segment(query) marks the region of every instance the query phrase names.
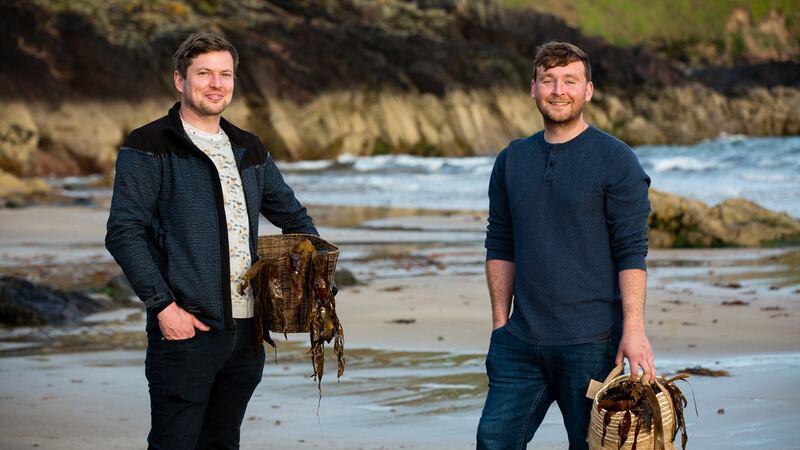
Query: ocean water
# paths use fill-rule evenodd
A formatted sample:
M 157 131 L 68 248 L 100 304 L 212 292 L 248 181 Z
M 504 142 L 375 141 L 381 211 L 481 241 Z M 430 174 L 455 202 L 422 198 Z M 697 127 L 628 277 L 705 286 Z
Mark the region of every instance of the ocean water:
M 487 189 L 495 155 L 471 157 L 427 158 L 405 155 L 392 155 L 365 157 L 344 155 L 336 159 L 278 163 L 285 178 L 302 202 L 308 204 L 420 208 L 442 210 L 486 210 L 488 206 Z M 726 136 L 688 146 L 644 146 L 633 149 L 651 178 L 654 189 L 700 200 L 712 205 L 729 198 L 742 197 L 773 210 L 785 212 L 800 219 L 800 137 L 764 137 Z M 88 188 L 101 177 L 97 175 L 88 177 L 72 177 L 47 180 L 50 184 L 66 195 L 78 198 L 111 196 L 110 188 Z
M 312 204 L 481 210 L 488 208 L 487 187 L 495 155 L 463 158 L 427 158 L 404 155 L 361 157 L 345 155 L 333 160 L 279 163 L 284 176 L 302 202 Z M 633 149 L 652 180 L 652 188 L 697 199 L 713 205 L 729 198 L 741 197 L 754 201 L 770 209 L 786 212 L 795 217 L 800 217 L 800 137 L 776 137 L 758 138 L 739 136 L 726 136 L 689 146 L 644 146 Z

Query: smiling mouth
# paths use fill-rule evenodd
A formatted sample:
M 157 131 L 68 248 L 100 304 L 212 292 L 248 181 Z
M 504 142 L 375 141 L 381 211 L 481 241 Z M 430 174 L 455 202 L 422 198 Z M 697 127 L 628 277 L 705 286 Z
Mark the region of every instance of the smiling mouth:
M 549 104 L 557 106 L 565 106 L 570 104 L 570 102 L 566 101 L 548 101 Z
M 223 99 L 223 95 L 219 94 L 209 94 L 205 97 L 213 101 L 218 101 Z

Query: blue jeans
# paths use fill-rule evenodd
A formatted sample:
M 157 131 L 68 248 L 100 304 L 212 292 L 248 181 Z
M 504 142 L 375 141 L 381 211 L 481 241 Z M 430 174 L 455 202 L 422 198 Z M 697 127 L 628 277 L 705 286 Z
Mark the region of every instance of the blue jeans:
M 569 450 L 589 449 L 586 442 L 592 401 L 585 396 L 590 379 L 603 380 L 613 367 L 619 341 L 618 336 L 597 342 L 564 346 L 539 346 L 526 343 L 512 335 L 504 327 L 493 331 L 486 361 L 489 389 L 477 432 L 477 450 L 522 450 L 530 442 L 553 401 L 557 402 L 562 413 L 569 440 Z
M 151 428 L 148 438 L 148 450 L 238 449 L 241 425 L 249 399 L 262 378 L 265 356 L 264 347 L 254 345 L 252 338 L 253 319 L 235 319 L 236 329 L 212 329 L 206 332 L 198 330 L 193 338 L 173 341 L 163 339 L 159 331 L 149 332 L 145 365 L 151 400 Z

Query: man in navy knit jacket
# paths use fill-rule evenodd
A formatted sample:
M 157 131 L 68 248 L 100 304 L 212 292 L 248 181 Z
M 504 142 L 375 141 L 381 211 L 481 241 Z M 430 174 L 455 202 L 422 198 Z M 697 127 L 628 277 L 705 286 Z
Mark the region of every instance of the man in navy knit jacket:
M 585 122 L 581 109 L 592 97 L 591 69 L 587 55 L 573 44 L 548 42 L 539 48 L 535 58 L 531 94 L 543 118 L 544 130 L 529 137 L 511 142 L 497 157 L 489 184 L 490 207 L 486 241 L 487 256 L 486 269 L 494 327 L 486 362 L 489 390 L 477 433 L 477 449 L 523 449 L 529 443 L 553 401 L 557 402 L 564 419 L 571 449 L 585 449 L 592 401 L 585 396 L 590 379 L 604 379 L 615 364 L 627 359 L 633 376 L 641 369 L 649 381 L 655 378 L 654 356 L 644 328 L 649 178 L 628 145 Z

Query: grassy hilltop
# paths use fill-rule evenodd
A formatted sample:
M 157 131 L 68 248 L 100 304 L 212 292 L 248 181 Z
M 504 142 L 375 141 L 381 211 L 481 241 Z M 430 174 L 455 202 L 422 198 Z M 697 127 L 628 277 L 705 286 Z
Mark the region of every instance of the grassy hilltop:
M 675 59 L 690 63 L 728 64 L 745 61 L 780 60 L 798 60 L 798 42 L 800 38 L 800 3 L 794 0 L 573 0 L 500 0 L 506 7 L 525 8 L 558 16 L 587 35 L 600 37 L 615 45 L 626 46 L 643 46 Z

